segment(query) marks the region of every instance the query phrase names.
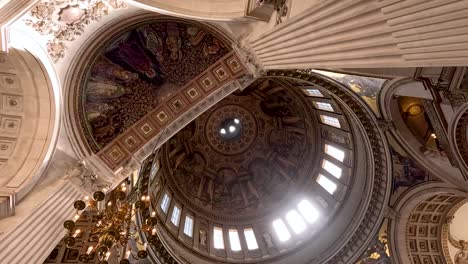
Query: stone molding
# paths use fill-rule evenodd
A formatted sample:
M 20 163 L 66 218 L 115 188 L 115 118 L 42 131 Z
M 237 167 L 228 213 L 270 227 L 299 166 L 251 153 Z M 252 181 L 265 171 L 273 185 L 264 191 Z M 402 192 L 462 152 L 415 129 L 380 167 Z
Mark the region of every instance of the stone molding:
M 461 246 L 461 241 L 457 241 L 451 236 L 450 231 L 450 223 L 451 225 L 453 218 L 454 220 L 454 215 L 462 206 L 468 202 L 468 198 L 465 198 L 456 204 L 450 209 L 445 218 L 445 221 L 442 227 L 442 233 L 441 238 L 443 254 L 447 263 L 448 264 L 453 264 L 452 258 L 451 258 L 449 250 L 449 243 L 451 244 L 458 249 L 467 251 L 466 250 L 467 248 L 462 245 Z
M 458 108 L 454 116 L 449 125 L 449 141 L 450 147 L 454 153 L 454 157 L 460 165 L 460 170 L 463 172 L 465 181 L 468 181 L 468 138 L 467 134 L 468 116 L 468 103 L 465 103 Z

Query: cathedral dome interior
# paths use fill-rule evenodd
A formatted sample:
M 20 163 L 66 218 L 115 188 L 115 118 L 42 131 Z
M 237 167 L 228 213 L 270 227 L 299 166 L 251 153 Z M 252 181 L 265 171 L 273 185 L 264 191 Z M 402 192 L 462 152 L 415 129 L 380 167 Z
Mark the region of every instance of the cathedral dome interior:
M 336 226 L 351 227 L 349 214 L 360 218 L 365 212 L 364 207 L 359 207 L 359 195 L 372 193 L 360 182 L 366 182 L 368 168 L 363 161 L 371 157 L 354 152 L 367 144 L 365 131 L 351 124 L 357 119 L 342 102 L 335 100 L 333 94 L 319 85 L 309 85 L 296 83 L 285 78 L 273 77 L 259 79 L 242 91 L 235 92 L 217 103 L 178 132 L 163 145 L 147 166 L 152 167 L 147 180 L 148 192 L 155 202 L 145 216 L 150 217 L 150 211 L 156 212 L 160 222 L 158 233 L 178 252 L 191 252 L 190 263 L 208 263 L 209 259 L 234 263 L 281 263 L 298 260 L 291 254 L 300 255 L 314 251 L 316 256 L 324 254 L 336 242 L 316 239 L 326 234 L 336 232 Z M 329 82 L 336 87 L 341 87 L 338 83 Z M 340 233 L 344 242 L 344 236 L 352 234 Z
M 78 0 L 0 0 L 0 264 L 348 264 L 468 264 L 468 57 L 468 0 Z

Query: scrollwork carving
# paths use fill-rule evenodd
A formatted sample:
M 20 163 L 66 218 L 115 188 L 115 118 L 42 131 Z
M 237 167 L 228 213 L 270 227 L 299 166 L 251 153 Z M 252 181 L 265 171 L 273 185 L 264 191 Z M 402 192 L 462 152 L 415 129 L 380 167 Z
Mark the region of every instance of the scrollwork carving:
M 42 35 L 48 35 L 50 38 L 47 44 L 47 50 L 52 59 L 56 62 L 65 56 L 65 51 L 67 48 L 66 42 L 73 41 L 79 36 L 83 34 L 85 27 L 93 21 L 97 21 L 109 13 L 110 9 L 117 9 L 126 8 L 127 4 L 120 0 L 101 1 L 99 0 L 43 0 L 34 7 L 29 13 L 30 17 L 25 19 L 25 23 L 33 28 Z

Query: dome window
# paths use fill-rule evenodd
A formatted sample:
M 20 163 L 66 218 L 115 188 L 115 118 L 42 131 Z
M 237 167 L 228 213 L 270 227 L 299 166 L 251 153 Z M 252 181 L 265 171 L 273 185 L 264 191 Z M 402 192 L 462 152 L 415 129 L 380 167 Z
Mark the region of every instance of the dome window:
M 341 128 L 341 125 L 339 119 L 337 118 L 326 115 L 320 115 L 320 116 L 322 123 L 338 128 Z
M 331 194 L 332 194 L 336 191 L 337 187 L 337 185 L 332 181 L 328 178 L 327 177 L 320 174 L 319 175 L 317 179 L 317 183 L 322 186 L 325 190 Z
M 312 224 L 316 222 L 319 216 L 319 213 L 312 205 L 308 200 L 302 200 L 298 205 L 298 209 L 301 214 L 309 224 Z
M 185 219 L 184 230 L 184 234 L 190 237 L 194 236 L 193 235 L 193 217 L 187 215 Z
M 300 234 L 301 233 L 306 229 L 306 225 L 303 219 L 296 210 L 290 210 L 286 215 L 286 219 L 288 223 L 291 228 L 296 234 Z
M 221 227 L 214 227 L 213 231 L 213 235 L 214 247 L 216 249 L 224 249 L 223 231 Z
M 317 97 L 323 97 L 323 94 L 317 89 L 305 89 L 305 93 L 306 91 L 307 95 Z
M 248 228 L 244 229 L 244 235 L 246 240 L 247 246 L 247 247 L 249 250 L 253 250 L 258 249 L 258 245 L 254 232 L 252 228 Z
M 344 151 L 341 150 L 331 145 L 327 144 L 325 144 L 325 150 L 326 154 L 327 154 L 339 161 L 342 162 L 344 161 L 345 155 Z
M 236 229 L 229 229 L 228 233 L 229 235 L 230 246 L 232 251 L 239 251 L 242 249 L 241 246 L 239 237 L 238 232 Z
M 278 239 L 282 242 L 288 241 L 291 237 L 291 235 L 284 222 L 282 219 L 277 219 L 273 221 L 273 227 L 277 235 Z
M 333 163 L 327 160 L 324 160 L 322 166 L 325 170 L 338 179 L 341 178 L 342 174 L 342 169 Z
M 314 102 L 314 104 L 316 107 L 318 109 L 331 112 L 334 112 L 334 110 L 331 104 L 330 103 L 320 102 Z
M 242 130 L 242 124 L 239 118 L 228 118 L 222 122 L 219 130 L 219 134 L 223 139 L 228 140 L 234 140 L 239 138 L 241 134 Z
M 167 213 L 169 207 L 170 199 L 169 195 L 166 193 L 165 193 L 162 201 L 160 206 L 164 213 Z
M 174 206 L 171 218 L 171 222 L 176 226 L 180 225 L 179 224 L 181 210 L 180 209 L 178 206 Z

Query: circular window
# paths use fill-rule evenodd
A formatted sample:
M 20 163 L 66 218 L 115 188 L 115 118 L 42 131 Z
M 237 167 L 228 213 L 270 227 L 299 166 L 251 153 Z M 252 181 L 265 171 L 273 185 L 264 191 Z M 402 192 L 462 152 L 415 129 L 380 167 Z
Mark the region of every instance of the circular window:
M 222 138 L 226 140 L 234 140 L 239 138 L 241 134 L 242 130 L 242 124 L 239 118 L 228 118 L 222 122 L 219 129 L 219 133 Z

